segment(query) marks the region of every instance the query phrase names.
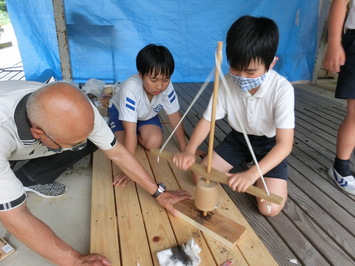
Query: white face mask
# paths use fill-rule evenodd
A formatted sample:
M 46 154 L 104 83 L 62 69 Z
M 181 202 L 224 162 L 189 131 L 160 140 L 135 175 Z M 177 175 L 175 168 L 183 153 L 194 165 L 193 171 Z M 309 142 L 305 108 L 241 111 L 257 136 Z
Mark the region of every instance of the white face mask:
M 248 91 L 260 86 L 266 78 L 266 73 L 263 75 L 257 78 L 247 78 L 240 76 L 233 75 L 232 73 L 229 73 L 233 81 L 240 87 L 242 91 Z

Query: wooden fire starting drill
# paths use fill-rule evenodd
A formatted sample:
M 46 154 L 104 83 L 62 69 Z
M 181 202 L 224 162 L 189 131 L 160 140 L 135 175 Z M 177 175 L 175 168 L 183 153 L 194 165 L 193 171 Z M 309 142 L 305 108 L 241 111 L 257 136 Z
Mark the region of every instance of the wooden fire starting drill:
M 200 164 L 194 163 L 189 169 L 196 174 L 203 177 L 197 182 L 195 193 L 195 203 L 190 200 L 186 200 L 173 205 L 179 212 L 179 216 L 191 224 L 219 241 L 229 248 L 233 248 L 240 237 L 245 231 L 245 227 L 222 215 L 217 212 L 207 218 L 208 213 L 216 208 L 218 199 L 218 183 L 228 184 L 229 177 L 225 174 L 217 170 L 212 168 L 212 159 L 215 124 L 215 120 L 219 80 L 219 68 L 216 67 L 213 93 L 211 119 L 207 163 L 207 168 Z M 254 186 L 250 186 L 246 192 L 260 198 L 276 204 L 281 204 L 283 200 L 282 197 L 272 194 L 268 194 L 263 190 Z M 151 153 L 156 156 L 167 160 L 172 164 L 173 154 L 155 149 L 150 149 Z M 221 65 L 222 42 L 218 42 L 217 53 L 217 60 L 216 64 Z M 201 210 L 203 215 L 201 215 Z
M 218 188 L 216 182 L 211 182 L 206 176 L 202 176 L 207 179 L 202 178 L 198 181 L 195 193 L 195 204 L 197 208 L 203 212 L 203 216 L 207 216 L 207 212 L 212 210 L 216 208 L 218 197 Z M 213 90 L 212 107 L 210 128 L 209 141 L 207 163 L 207 173 L 211 173 L 212 167 L 212 158 L 214 138 L 216 109 L 219 84 L 219 69 L 216 66 L 214 83 Z M 221 57 L 223 42 L 218 42 L 216 57 L 216 64 L 221 65 Z

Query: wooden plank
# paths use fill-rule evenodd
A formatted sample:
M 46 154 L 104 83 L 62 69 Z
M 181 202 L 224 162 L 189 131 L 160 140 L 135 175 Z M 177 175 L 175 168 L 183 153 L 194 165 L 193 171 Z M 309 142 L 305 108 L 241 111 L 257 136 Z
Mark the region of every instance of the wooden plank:
M 296 99 L 305 99 L 308 103 L 308 105 L 313 106 L 327 106 L 338 105 L 339 103 L 333 99 L 330 99 L 319 94 L 314 93 L 311 89 L 314 86 L 310 85 L 298 84 L 294 84 L 295 93 Z
M 346 106 L 338 105 L 336 106 L 324 106 L 321 111 L 320 113 L 328 115 L 332 117 L 333 117 L 338 120 L 338 124 L 340 124 L 343 120 L 347 113 L 346 108 Z M 317 107 L 315 108 L 318 110 L 321 108 Z
M 350 265 L 349 262 L 355 260 L 349 256 L 354 256 L 349 254 L 348 254 L 331 239 L 327 233 L 326 233 L 317 225 L 316 220 L 314 220 L 307 214 L 309 213 L 298 208 L 298 205 L 294 204 L 292 209 L 291 204 L 285 209 L 286 214 L 292 219 L 297 227 L 301 228 L 302 231 L 307 237 L 311 243 L 317 243 L 313 245 L 315 245 L 317 249 L 327 261 L 329 261 L 331 265 Z
M 309 115 L 303 115 L 301 116 L 298 112 L 296 115 L 297 121 L 298 122 L 300 122 L 301 119 L 304 123 L 308 124 L 308 128 L 318 130 L 320 136 L 325 136 L 325 139 L 332 139 L 332 137 L 337 135 L 337 130 L 328 126 L 328 125 L 323 124 L 319 119 L 316 120 Z M 309 114 L 308 111 L 307 114 Z
M 216 257 L 211 254 L 211 249 L 219 250 L 222 245 L 215 241 L 213 241 L 217 243 L 211 245 L 207 243 L 201 231 L 196 228 L 178 217 L 174 217 L 169 214 L 170 225 L 171 223 L 176 239 L 180 245 L 184 243 L 193 237 L 195 241 L 201 249 L 201 251 L 199 255 L 204 265 L 215 265 L 220 264 L 234 256 L 231 256 L 229 250 Z M 158 163 L 155 156 L 153 156 L 148 152 L 147 154 L 152 171 L 158 182 L 162 182 L 167 186 L 168 190 L 177 190 L 181 189 L 179 179 L 177 175 L 172 170 L 170 166 L 165 160 L 160 160 Z M 192 177 L 185 172 L 182 172 L 183 176 L 181 177 L 185 180 L 192 180 Z M 247 265 L 242 255 L 238 255 L 238 260 L 242 262 L 241 265 Z M 177 151 L 177 147 L 175 145 L 173 149 Z M 171 143 L 167 146 L 170 147 Z M 191 191 L 189 191 L 192 195 Z
M 296 130 L 306 136 L 313 139 L 313 141 L 326 148 L 329 150 L 335 150 L 335 141 L 336 141 L 334 136 L 327 134 L 323 134 L 325 133 L 321 130 L 317 128 L 315 128 L 310 124 L 301 119 L 296 118 Z
M 4 259 L 10 255 L 15 252 L 15 248 L 12 247 L 4 238 L 0 237 L 0 261 L 4 260 Z
M 321 203 L 321 206 L 331 212 L 335 212 L 334 216 L 340 218 L 339 222 L 347 224 L 351 228 L 355 226 L 352 222 L 352 218 L 346 215 L 345 213 L 350 213 L 353 217 L 355 214 L 354 201 L 350 195 L 341 193 L 331 179 L 327 177 L 327 173 L 320 174 L 317 167 L 311 166 L 315 164 L 313 160 L 308 158 L 307 154 L 302 153 L 301 159 L 291 155 L 288 159 L 290 165 L 295 169 L 302 169 L 302 175 L 308 178 L 300 178 L 300 173 L 297 171 L 290 175 L 290 180 L 295 182 L 304 191 L 308 191 L 308 195 L 315 201 Z M 308 166 L 309 163 L 311 167 Z
M 301 219 L 302 222 L 295 221 L 296 225 L 298 222 L 300 227 L 301 225 L 304 232 L 307 221 L 313 223 L 312 227 L 318 227 L 317 233 L 323 237 L 328 239 L 327 245 L 332 249 L 337 250 L 338 254 L 343 254 L 340 256 L 347 257 L 346 253 L 354 259 L 355 250 L 354 231 L 354 225 L 351 225 L 348 221 L 346 224 L 342 224 L 343 219 L 349 219 L 351 222 L 351 216 L 339 208 L 335 208 L 335 210 L 330 210 L 331 206 L 329 206 L 332 200 L 324 198 L 314 201 L 311 197 L 317 198 L 318 197 L 322 197 L 323 193 L 320 193 L 310 185 L 309 191 L 304 191 L 295 184 L 299 184 L 299 179 L 294 182 L 289 182 L 289 197 L 295 202 L 297 202 L 297 206 L 295 206 L 298 210 L 291 213 L 288 212 L 289 208 L 285 209 L 285 212 L 293 219 L 300 219 L 300 213 L 306 213 L 305 217 Z M 296 171 L 295 170 L 291 168 L 290 173 L 294 175 L 300 175 L 293 172 Z M 313 234 L 307 235 L 309 239 L 313 239 Z M 319 206 L 318 202 L 324 202 L 324 206 Z M 331 254 L 333 255 L 323 254 L 326 256 L 335 256 L 336 252 Z M 312 191 L 313 191 L 312 195 L 307 195 Z M 339 248 L 339 244 L 343 246 L 343 248 Z M 308 186 L 305 180 L 305 184 L 304 187 Z M 322 245 L 320 242 L 317 246 Z M 335 259 L 329 258 L 330 261 Z M 346 226 L 350 224 L 350 228 Z M 313 194 L 319 194 L 314 196 Z M 293 216 L 295 214 L 298 216 Z
M 115 187 L 115 194 L 119 235 L 121 257 L 122 265 L 140 265 L 153 265 L 153 260 L 150 251 L 150 249 L 146 234 L 142 211 L 137 192 L 135 183 L 131 181 L 124 187 Z M 123 172 L 115 165 L 113 167 L 113 177 L 114 177 Z
M 329 265 L 329 262 L 324 258 L 324 254 L 318 250 L 318 243 L 312 241 L 307 234 L 306 235 L 304 230 L 307 225 L 303 226 L 304 220 L 301 220 L 298 224 L 294 225 L 294 219 L 298 220 L 302 219 L 307 216 L 302 210 L 298 208 L 297 204 L 293 200 L 288 200 L 287 204 L 286 204 L 282 214 L 281 214 L 268 220 L 271 225 L 275 227 L 278 233 L 284 240 L 287 244 L 293 251 L 297 259 L 299 264 L 304 265 Z M 280 264 L 285 264 L 287 263 L 279 261 Z M 314 234 L 307 230 L 309 234 L 313 235 Z M 312 229 L 317 230 L 317 227 Z
M 120 249 L 118 239 L 116 212 L 112 181 L 112 176 L 111 163 L 101 151 L 96 151 L 93 155 L 94 162 L 92 173 L 92 193 L 91 212 L 90 253 L 98 253 L 105 256 L 115 265 L 121 265 L 119 254 Z
M 158 265 L 158 261 L 156 255 L 157 252 L 165 249 L 174 247 L 178 245 L 176 238 L 170 224 L 169 220 L 168 215 L 165 209 L 158 205 L 155 199 L 140 187 L 138 187 L 138 193 L 145 223 L 147 237 L 150 247 L 151 254 L 153 258 L 154 265 Z M 145 152 L 141 145 L 137 146 L 136 156 L 139 161 L 151 176 L 154 176 L 151 169 L 149 161 Z
M 334 106 L 326 106 L 318 107 L 318 106 L 310 108 L 305 108 L 305 111 L 315 115 L 316 116 L 313 116 L 315 120 L 319 120 L 319 118 L 324 119 L 324 124 L 336 129 L 338 128 L 340 124 L 343 120 L 346 114 L 346 108 L 342 106 L 336 106 L 332 105 Z M 331 126 L 328 122 L 332 122 Z M 299 113 L 302 110 L 298 110 Z
M 195 207 L 194 200 L 185 200 L 173 205 L 179 212 L 179 216 L 186 221 L 202 231 L 206 233 L 212 237 L 226 246 L 232 249 L 236 244 L 240 238 L 245 232 L 245 227 L 228 218 L 228 217 L 223 216 L 217 212 L 209 212 L 205 218 L 200 211 Z
M 318 126 L 324 130 L 332 134 L 336 135 L 336 133 L 339 127 L 339 125 L 341 121 L 340 120 L 330 116 L 323 111 L 327 109 L 323 108 L 307 108 L 301 109 L 297 112 L 299 116 L 305 116 L 310 119 L 309 120 L 318 122 Z
M 302 232 L 299 228 L 295 226 L 293 222 L 283 211 L 274 217 L 265 217 L 260 215 L 257 208 L 255 200 L 251 200 L 251 196 L 233 192 L 229 187 L 224 186 L 226 191 L 228 191 L 232 199 L 241 210 L 255 231 L 263 241 L 270 252 L 274 254 L 275 258 L 280 265 L 290 265 L 290 259 L 297 259 L 300 264 L 307 265 L 325 265 L 327 264 L 323 257 Z M 288 197 L 285 208 L 287 208 L 291 201 Z

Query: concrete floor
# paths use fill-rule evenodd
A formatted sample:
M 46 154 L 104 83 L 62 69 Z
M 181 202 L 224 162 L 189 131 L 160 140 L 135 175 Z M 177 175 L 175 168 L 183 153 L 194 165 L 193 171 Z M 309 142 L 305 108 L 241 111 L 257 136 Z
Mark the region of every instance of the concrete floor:
M 90 225 L 91 179 L 91 167 L 87 167 L 89 168 L 76 170 L 72 169 L 68 170 L 57 179 L 57 181 L 67 185 L 68 190 L 66 194 L 59 198 L 55 199 L 44 199 L 39 197 L 33 193 L 28 193 L 28 197 L 27 204 L 33 214 L 51 227 L 56 234 L 79 252 L 84 254 L 89 252 L 90 242 Z M 34 252 L 7 232 L 4 227 L 0 223 L 0 236 L 4 238 L 17 250 L 0 262 L 0 266 L 41 266 L 54 265 Z

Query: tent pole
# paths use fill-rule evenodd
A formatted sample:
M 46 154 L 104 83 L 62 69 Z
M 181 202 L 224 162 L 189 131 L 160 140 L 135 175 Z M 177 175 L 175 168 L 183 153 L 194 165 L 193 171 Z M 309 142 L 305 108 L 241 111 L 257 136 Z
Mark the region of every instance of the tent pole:
M 65 17 L 65 13 L 63 0 L 52 0 L 53 5 L 54 17 L 55 21 L 56 31 L 60 61 L 62 77 L 63 80 L 72 80 L 72 73 L 68 42 L 66 24 Z
M 329 9 L 331 2 L 330 0 L 319 0 L 320 9 L 319 10 L 318 22 L 317 39 L 316 57 L 313 71 L 313 75 L 311 84 L 315 84 L 316 86 L 319 75 L 319 70 L 320 70 L 326 47 L 327 42 L 326 38 L 327 30 L 327 22 Z

